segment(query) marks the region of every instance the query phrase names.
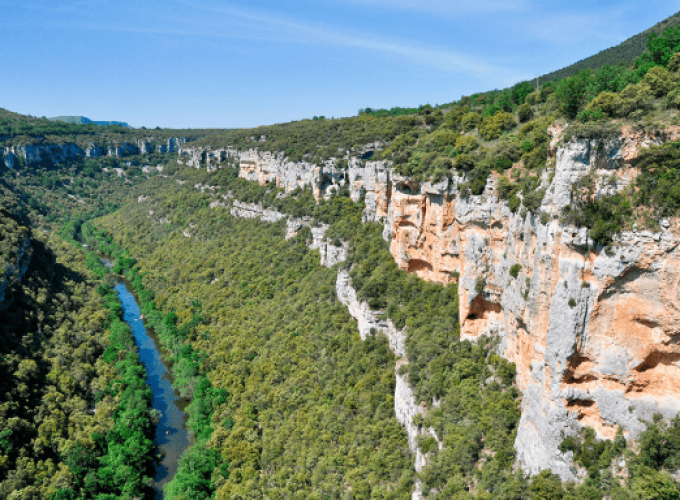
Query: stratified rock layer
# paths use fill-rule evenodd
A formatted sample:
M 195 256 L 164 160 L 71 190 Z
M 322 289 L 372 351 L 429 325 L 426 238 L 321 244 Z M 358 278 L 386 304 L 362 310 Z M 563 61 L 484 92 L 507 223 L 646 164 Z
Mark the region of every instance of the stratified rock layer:
M 601 438 L 612 438 L 620 426 L 628 438 L 636 438 L 655 412 L 670 417 L 680 411 L 680 349 L 677 345 L 680 326 L 680 252 L 680 228 L 675 221 L 664 222 L 658 233 L 632 232 L 621 234 L 611 253 L 594 246 L 585 228 L 569 227 L 560 222 L 564 208 L 570 204 L 574 183 L 591 172 L 601 179 L 597 194 L 610 194 L 629 186 L 638 172 L 629 165 L 645 147 L 678 137 L 678 130 L 669 128 L 664 137 L 650 137 L 625 127 L 619 137 L 609 140 L 575 140 L 560 146 L 560 136 L 565 127 L 552 127 L 551 159 L 538 187 L 546 192 L 539 213 L 511 212 L 507 203 L 498 199 L 495 173 L 480 196 L 459 197 L 458 187 L 465 177 L 446 179 L 438 184 L 422 183 L 397 175 L 387 163 L 348 158 L 348 169 L 340 171 L 332 160 L 323 166 L 287 162 L 282 154 L 182 148 L 179 160 L 196 167 L 220 164 L 227 159 L 240 170 L 239 176 L 264 184 L 272 182 L 289 192 L 298 187 L 311 187 L 318 200 L 347 183 L 353 200 L 365 199 L 364 221 L 383 221 L 385 238 L 399 267 L 422 278 L 441 283 L 458 280 L 462 338 L 474 340 L 483 335 L 499 335 L 501 355 L 517 364 L 518 384 L 523 393 L 523 409 L 516 445 L 520 465 L 531 474 L 550 467 L 564 479 L 576 479 L 570 454 L 561 453 L 558 447 L 564 436 L 579 432 L 584 424 L 593 427 Z M 338 293 L 358 322 L 363 339 L 371 329 L 387 335 L 396 354 L 404 355 L 387 323 L 348 292 L 347 275 L 338 276 Z M 396 409 L 398 417 L 408 430 L 414 413 L 409 402 Z M 402 401 L 410 401 L 408 384 L 397 378 Z M 519 272 L 509 272 L 519 264 Z
M 140 140 L 135 144 L 124 142 L 104 146 L 93 143 L 88 145 L 84 150 L 72 143 L 62 144 L 52 144 L 22 145 L 6 147 L 0 147 L 0 165 L 9 168 L 14 168 L 17 162 L 16 157 L 21 158 L 26 165 L 33 165 L 45 162 L 53 164 L 63 164 L 78 157 L 97 158 L 105 156 L 121 158 L 125 156 L 141 154 L 146 155 L 154 152 L 163 153 L 170 153 L 177 152 L 187 142 L 187 138 L 169 138 L 166 142 L 154 145 L 150 140 Z
M 501 353 L 517 365 L 518 383 L 523 393 L 523 411 L 516 443 L 520 464 L 531 474 L 549 467 L 564 479 L 576 479 L 570 454 L 563 454 L 557 449 L 565 436 L 578 432 L 584 424 L 593 427 L 601 438 L 613 438 L 620 426 L 628 438 L 636 438 L 655 412 L 670 417 L 680 411 L 680 349 L 677 345 L 679 319 L 680 229 L 664 222 L 661 233 L 623 233 L 611 255 L 592 244 L 586 229 L 565 226 L 559 222 L 564 208 L 571 202 L 572 188 L 579 179 L 591 172 L 610 181 L 599 186 L 599 193 L 615 192 L 630 184 L 637 173 L 625 163 L 637 157 L 638 145 L 653 142 L 625 136 L 606 142 L 575 140 L 556 150 L 553 179 L 544 174 L 541 187 L 546 192 L 540 213 L 513 214 L 497 197 L 496 178 L 490 177 L 483 195 L 461 198 L 456 191 L 460 179 L 450 179 L 436 185 L 420 184 L 389 173 L 388 184 L 376 188 L 376 197 L 389 193 L 382 206 L 383 216 L 367 212 L 365 219 L 382 218 L 394 258 L 401 268 L 428 280 L 444 283 L 457 278 L 459 282 L 461 337 L 472 340 L 488 334 L 501 336 Z M 365 189 L 365 183 L 349 184 L 352 190 Z M 515 278 L 509 271 L 516 263 L 521 267 Z M 365 171 L 354 175 L 361 177 L 372 175 Z

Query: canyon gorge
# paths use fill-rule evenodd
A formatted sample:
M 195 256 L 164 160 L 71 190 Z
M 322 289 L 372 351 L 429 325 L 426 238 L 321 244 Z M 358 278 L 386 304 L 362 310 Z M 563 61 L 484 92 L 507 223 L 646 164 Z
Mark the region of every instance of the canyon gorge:
M 663 221 L 657 231 L 623 231 L 612 247 L 602 248 L 589 239 L 587 229 L 565 225 L 560 218 L 579 180 L 590 173 L 597 175 L 599 192 L 621 189 L 633 181 L 637 173 L 632 164 L 641 150 L 678 134 L 675 127 L 665 131 L 666 137 L 646 136 L 625 128 L 613 139 L 575 139 L 563 142 L 564 126 L 551 127 L 551 160 L 539 183 L 545 193 L 539 211 L 513 213 L 497 192 L 498 175 L 489 177 L 483 195 L 461 196 L 458 188 L 466 182 L 465 175 L 435 183 L 415 181 L 397 174 L 386 161 L 372 162 L 349 156 L 347 170 L 336 168 L 334 160 L 323 166 L 285 161 L 284 156 L 250 150 L 183 147 L 178 162 L 197 168 L 237 167 L 242 178 L 265 185 L 270 182 L 288 191 L 309 186 L 317 199 L 329 196 L 347 183 L 353 201 L 365 200 L 364 221 L 380 221 L 398 267 L 423 279 L 440 283 L 458 282 L 461 338 L 474 341 L 482 336 L 500 337 L 499 353 L 517 365 L 517 383 L 522 393 L 522 417 L 516 441 L 519 464 L 532 475 L 548 467 L 565 480 L 576 480 L 580 474 L 572 464 L 571 452 L 562 453 L 558 448 L 565 436 L 578 434 L 584 425 L 594 428 L 600 438 L 613 439 L 620 427 L 627 439 L 635 439 L 656 412 L 670 418 L 679 411 L 680 351 L 677 344 L 680 227 L 677 221 Z M 349 276 L 341 270 L 338 276 L 338 294 L 347 303 L 364 337 L 372 330 L 386 334 L 401 363 L 407 362 L 400 337 L 405 335 L 353 296 Z M 415 413 L 425 412 L 434 402 L 416 402 L 398 394 L 396 412 L 405 426 Z M 273 218 L 262 206 L 250 208 L 249 216 L 272 222 L 286 217 L 282 213 Z M 231 214 L 245 216 L 236 200 Z M 406 391 L 406 381 L 398 378 L 397 392 Z M 323 230 L 314 240 L 319 247 Z M 417 469 L 425 460 L 419 455 Z M 327 265 L 342 261 L 334 258 Z

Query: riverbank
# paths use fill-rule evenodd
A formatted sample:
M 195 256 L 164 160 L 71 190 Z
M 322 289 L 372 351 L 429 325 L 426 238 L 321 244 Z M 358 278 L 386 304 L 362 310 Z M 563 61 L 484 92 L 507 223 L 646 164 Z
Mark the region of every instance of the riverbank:
M 177 471 L 180 456 L 191 442 L 185 424 L 186 418 L 184 410 L 189 401 L 181 399 L 172 386 L 172 379 L 169 368 L 165 364 L 162 357 L 159 343 L 145 327 L 140 308 L 129 286 L 122 279 L 117 279 L 115 286 L 123 311 L 123 318 L 130 328 L 137 344 L 140 360 L 146 371 L 146 382 L 152 393 L 152 406 L 159 416 L 155 432 L 154 444 L 158 447 L 160 459 L 156 465 L 155 483 L 154 487 L 157 491 L 156 500 L 163 499 L 162 487 L 173 478 Z
M 210 498 L 214 492 L 213 473 L 217 467 L 226 478 L 229 474 L 228 467 L 217 452 L 208 446 L 208 440 L 213 431 L 212 420 L 214 409 L 228 402 L 230 395 L 226 390 L 213 387 L 204 371 L 205 354 L 194 349 L 190 339 L 196 328 L 204 323 L 199 302 L 193 302 L 193 317 L 181 325 L 174 311 L 161 311 L 156 304 L 153 292 L 144 287 L 142 274 L 135 261 L 127 251 L 113 243 L 113 239 L 88 224 L 84 224 L 82 233 L 83 241 L 103 255 L 109 255 L 114 259 L 111 264 L 113 274 L 124 276 L 128 290 L 133 291 L 140 310 L 140 317 L 156 336 L 156 350 L 168 355 L 164 359 L 172 374 L 172 385 L 181 398 L 191 402 L 186 408 L 187 419 L 186 426 L 191 436 L 191 445 L 179 459 L 174 477 L 169 474 L 162 481 L 170 480 L 164 489 L 164 498 L 172 499 L 179 498 Z

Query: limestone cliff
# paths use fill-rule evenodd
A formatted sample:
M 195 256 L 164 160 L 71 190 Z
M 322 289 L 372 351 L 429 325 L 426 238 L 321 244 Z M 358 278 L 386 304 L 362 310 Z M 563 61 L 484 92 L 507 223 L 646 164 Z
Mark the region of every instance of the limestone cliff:
M 570 203 L 575 182 L 592 172 L 599 178 L 598 193 L 613 193 L 631 184 L 638 172 L 630 164 L 642 148 L 679 137 L 677 128 L 671 128 L 661 136 L 649 136 L 625 127 L 615 139 L 561 141 L 564 127 L 554 126 L 549 131 L 553 137 L 550 161 L 539 182 L 545 194 L 538 212 L 513 211 L 497 195 L 497 174 L 490 176 L 483 194 L 464 196 L 457 190 L 465 177 L 448 178 L 436 184 L 418 182 L 397 175 L 387 163 L 348 158 L 348 168 L 340 170 L 333 159 L 322 166 L 287 162 L 283 155 L 248 151 L 182 148 L 179 160 L 196 167 L 218 168 L 225 161 L 239 169 L 239 176 L 263 184 L 272 182 L 289 192 L 298 187 L 311 187 L 317 199 L 328 195 L 334 187 L 348 185 L 353 200 L 365 199 L 364 221 L 383 221 L 384 236 L 399 267 L 424 279 L 442 283 L 458 280 L 461 337 L 473 341 L 483 335 L 499 336 L 500 353 L 517 365 L 517 382 L 523 394 L 523 409 L 516 445 L 520 466 L 532 474 L 549 467 L 567 481 L 578 477 L 570 456 L 557 448 L 564 437 L 577 432 L 585 425 L 593 427 L 601 438 L 612 438 L 620 426 L 627 438 L 636 438 L 655 412 L 671 417 L 680 412 L 680 349 L 677 344 L 680 320 L 680 221 L 663 221 L 659 233 L 631 231 L 619 235 L 613 250 L 595 247 L 585 228 L 570 227 L 561 222 L 564 208 Z M 373 330 L 385 334 L 402 363 L 407 363 L 401 341 L 408 332 L 398 332 L 353 295 L 348 273 L 342 271 L 338 278 L 338 295 L 358 321 L 362 339 Z M 416 404 L 405 380 L 398 375 L 396 413 L 409 432 L 409 443 L 414 443 L 412 416 L 427 409 Z M 273 218 L 259 207 L 263 219 Z M 419 468 L 425 461 L 417 457 L 416 463 Z
M 333 192 L 346 184 L 346 171 L 336 167 L 336 160 L 332 159 L 322 166 L 302 162 L 298 163 L 286 161 L 283 153 L 260 152 L 254 149 L 242 151 L 232 148 L 224 148 L 220 149 L 206 148 L 182 147 L 179 151 L 178 163 L 197 168 L 205 167 L 209 171 L 220 167 L 225 161 L 236 165 L 239 169 L 239 176 L 247 180 L 258 182 L 261 186 L 272 182 L 278 187 L 282 188 L 288 193 L 298 188 L 311 187 L 316 199 L 327 198 Z
M 134 144 L 128 142 L 105 145 L 93 143 L 82 149 L 74 143 L 56 144 L 24 145 L 5 147 L 0 147 L 0 165 L 13 169 L 16 165 L 16 157 L 21 158 L 26 165 L 33 165 L 48 161 L 53 164 L 62 164 L 77 157 L 98 158 L 104 156 L 120 158 L 131 155 L 157 153 L 176 153 L 187 142 L 187 138 L 170 138 L 163 143 L 155 144 L 149 140 L 141 140 Z
M 660 233 L 638 232 L 620 234 L 613 254 L 594 246 L 585 228 L 566 227 L 559 221 L 563 210 L 571 201 L 572 188 L 578 179 L 592 171 L 602 177 L 617 176 L 614 185 L 602 182 L 600 191 L 621 189 L 632 181 L 637 172 L 626 163 L 636 157 L 640 147 L 656 142 L 652 139 L 629 135 L 625 129 L 619 138 L 608 141 L 575 140 L 557 149 L 552 180 L 547 171 L 541 182 L 546 191 L 540 214 L 514 213 L 496 196 L 496 178 L 490 177 L 483 195 L 464 198 L 456 193 L 460 179 L 450 179 L 436 185 L 416 183 L 393 174 L 375 193 L 389 193 L 380 210 L 387 215 L 367 214 L 366 218 L 382 218 L 393 256 L 401 268 L 433 281 L 459 280 L 461 337 L 473 340 L 484 334 L 501 336 L 501 353 L 517 365 L 518 383 L 523 393 L 523 411 L 516 443 L 520 465 L 531 474 L 549 467 L 564 479 L 576 479 L 570 456 L 557 449 L 564 436 L 578 432 L 584 424 L 593 427 L 601 438 L 613 438 L 620 425 L 627 438 L 635 438 L 656 411 L 670 417 L 680 412 L 680 349 L 677 344 L 680 305 L 678 298 L 680 225 L 664 222 Z M 514 277 L 510 269 L 518 263 L 521 270 Z M 365 188 L 361 183 L 350 185 L 353 190 Z
M 339 301 L 346 306 L 350 314 L 357 322 L 360 335 L 363 341 L 371 335 L 381 334 L 387 337 L 391 349 L 397 358 L 395 369 L 396 380 L 394 400 L 396 420 L 406 429 L 409 447 L 415 456 L 414 468 L 419 473 L 427 463 L 427 457 L 420 449 L 417 443 L 417 436 L 422 434 L 435 438 L 441 450 L 442 444 L 433 428 L 421 429 L 414 423 L 414 418 L 418 415 L 426 416 L 427 406 L 423 404 L 418 404 L 413 391 L 408 383 L 407 375 L 400 374 L 400 368 L 408 364 L 405 347 L 406 335 L 406 328 L 398 331 L 390 320 L 383 317 L 383 313 L 371 310 L 367 303 L 359 300 L 348 271 L 340 269 L 336 283 L 336 291 Z M 420 500 L 422 496 L 420 484 L 417 484 L 412 496 L 413 500 Z

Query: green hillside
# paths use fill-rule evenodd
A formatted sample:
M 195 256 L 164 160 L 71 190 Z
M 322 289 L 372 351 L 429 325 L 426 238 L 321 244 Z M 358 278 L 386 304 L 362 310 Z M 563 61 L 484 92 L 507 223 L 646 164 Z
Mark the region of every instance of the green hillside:
M 76 117 L 68 117 L 75 119 L 66 121 L 23 115 L 0 108 L 0 147 L 4 146 L 36 144 L 74 143 L 83 148 L 94 142 L 101 144 L 115 144 L 127 142 L 134 143 L 139 139 L 151 139 L 151 142 L 162 142 L 172 137 L 183 137 L 189 139 L 207 136 L 215 131 L 204 129 L 133 129 L 120 122 L 106 122 L 106 125 L 90 121 L 84 122 Z
M 564 78 L 573 75 L 582 70 L 589 69 L 594 70 L 607 65 L 630 64 L 643 54 L 646 49 L 649 38 L 651 34 L 660 34 L 665 30 L 669 28 L 680 24 L 680 11 L 647 30 L 630 38 L 618 45 L 605 50 L 562 69 L 541 76 L 539 79 L 541 83 Z

